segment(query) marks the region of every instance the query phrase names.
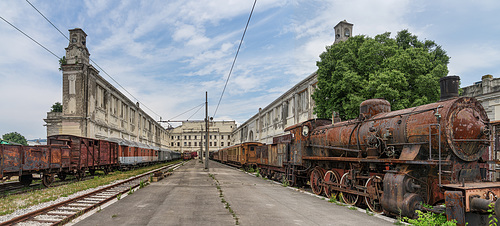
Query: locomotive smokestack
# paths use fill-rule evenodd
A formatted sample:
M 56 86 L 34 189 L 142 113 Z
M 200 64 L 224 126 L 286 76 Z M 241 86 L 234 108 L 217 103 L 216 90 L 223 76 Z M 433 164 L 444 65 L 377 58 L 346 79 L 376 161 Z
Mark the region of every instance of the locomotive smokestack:
M 445 76 L 440 79 L 440 83 L 441 95 L 440 99 L 443 100 L 450 99 L 448 98 L 458 97 L 459 91 L 459 85 L 460 77 L 458 76 Z

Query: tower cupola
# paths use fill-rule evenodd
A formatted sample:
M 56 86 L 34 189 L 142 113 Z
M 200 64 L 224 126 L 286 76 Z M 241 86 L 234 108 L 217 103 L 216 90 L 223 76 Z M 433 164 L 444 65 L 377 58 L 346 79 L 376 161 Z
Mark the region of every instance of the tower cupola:
M 89 63 L 89 52 L 86 46 L 86 37 L 87 35 L 82 29 L 78 28 L 74 28 L 76 29 L 69 30 L 70 34 L 68 47 L 66 49 L 66 60 L 67 64 L 73 64 L 82 63 L 88 65 Z

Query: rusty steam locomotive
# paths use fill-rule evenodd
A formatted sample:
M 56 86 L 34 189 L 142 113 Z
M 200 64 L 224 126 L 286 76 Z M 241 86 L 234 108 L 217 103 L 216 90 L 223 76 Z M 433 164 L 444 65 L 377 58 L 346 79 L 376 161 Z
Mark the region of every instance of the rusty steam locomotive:
M 273 144 L 255 146 L 254 148 L 241 148 L 239 159 L 241 165 L 257 165 L 264 176 L 283 177 L 292 184 L 302 184 L 309 183 L 314 193 L 319 194 L 323 193 L 328 197 L 337 196 L 350 205 L 365 205 L 374 212 L 414 218 L 417 210 L 446 213 L 448 220 L 455 219 L 458 225 L 477 225 L 486 224 L 488 220 L 487 210 L 496 202 L 495 212 L 498 218 L 500 211 L 499 197 L 500 193 L 500 182 L 491 182 L 493 161 L 489 149 L 491 142 L 489 119 L 483 107 L 476 99 L 468 97 L 458 97 L 459 76 L 449 76 L 441 79 L 441 98 L 439 102 L 391 112 L 390 102 L 382 99 L 369 99 L 360 104 L 360 116 L 356 119 L 342 122 L 334 115 L 333 120 L 317 119 L 307 121 L 287 128 L 290 133 L 287 138 L 283 137 Z M 227 151 L 214 154 L 216 160 L 231 162 Z

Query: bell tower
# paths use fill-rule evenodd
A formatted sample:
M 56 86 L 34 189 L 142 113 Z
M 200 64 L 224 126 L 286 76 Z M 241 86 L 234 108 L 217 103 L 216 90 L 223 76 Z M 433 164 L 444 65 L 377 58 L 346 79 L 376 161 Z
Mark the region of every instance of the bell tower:
M 82 29 L 78 28 L 74 28 L 76 29 L 69 30 L 70 34 L 70 39 L 68 47 L 66 49 L 66 60 L 67 64 L 77 64 L 82 63 L 86 65 L 89 65 L 89 52 L 86 46 L 86 37 L 87 35 Z
M 353 24 L 349 23 L 345 20 L 344 20 L 340 22 L 334 27 L 335 35 L 335 39 L 334 44 L 338 43 L 339 42 L 347 40 L 348 38 L 352 36 L 353 28 Z

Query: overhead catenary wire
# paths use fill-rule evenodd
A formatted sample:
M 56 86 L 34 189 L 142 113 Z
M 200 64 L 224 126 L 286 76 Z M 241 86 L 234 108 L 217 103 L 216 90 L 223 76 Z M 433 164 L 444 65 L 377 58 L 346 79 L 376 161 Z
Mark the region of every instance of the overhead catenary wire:
M 26 0 L 28 3 L 29 4 L 43 17 L 44 17 L 46 21 L 47 21 L 62 35 L 69 41 L 69 38 L 60 30 L 44 15 L 30 2 L 28 1 L 30 0 Z
M 60 59 L 62 59 L 50 50 L 34 39 L 14 25 L 1 16 L 0 15 L 0 19 L 1 19 L 8 24 L 27 37 L 34 42 L 47 51 L 56 57 L 56 58 Z
M 241 39 L 236 53 L 230 70 L 227 78 L 222 92 L 219 100 L 215 111 L 213 117 L 214 119 L 215 117 L 219 107 L 225 91 L 232 72 L 238 55 L 244 38 L 249 24 L 251 18 L 255 7 L 256 3 L 257 0 L 255 0 L 251 11 L 245 27 L 243 34 Z
M 206 104 L 204 103 L 201 104 L 196 106 L 176 116 L 171 118 L 170 120 L 166 120 L 168 121 L 172 120 L 182 115 L 187 113 L 188 112 L 192 111 L 192 110 L 197 108 L 198 107 L 200 109 L 202 109 L 200 108 Z M 197 111 L 199 111 L 198 109 Z M 195 113 L 196 115 L 196 112 Z
M 197 112 L 198 114 L 198 112 L 204 105 L 205 104 L 201 105 L 198 109 L 197 111 L 196 109 L 196 112 L 192 114 L 188 119 L 187 117 L 187 120 L 191 119 Z
M 90 57 L 89 60 L 95 65 L 105 74 L 111 79 L 128 94 L 139 103 L 151 112 L 157 116 L 161 118 L 161 116 L 155 112 L 150 108 L 133 95 L 119 83 L 109 74 L 93 60 Z M 25 1 L 34 8 L 45 20 L 49 23 L 64 37 L 69 41 L 69 37 L 68 37 L 50 21 L 44 14 L 40 11 L 28 0 Z M 38 45 L 42 45 L 38 43 L 37 41 Z M 57 57 L 57 55 L 53 54 L 54 55 Z M 49 52 L 51 51 L 47 49 Z M 22 31 L 21 32 L 24 34 Z

